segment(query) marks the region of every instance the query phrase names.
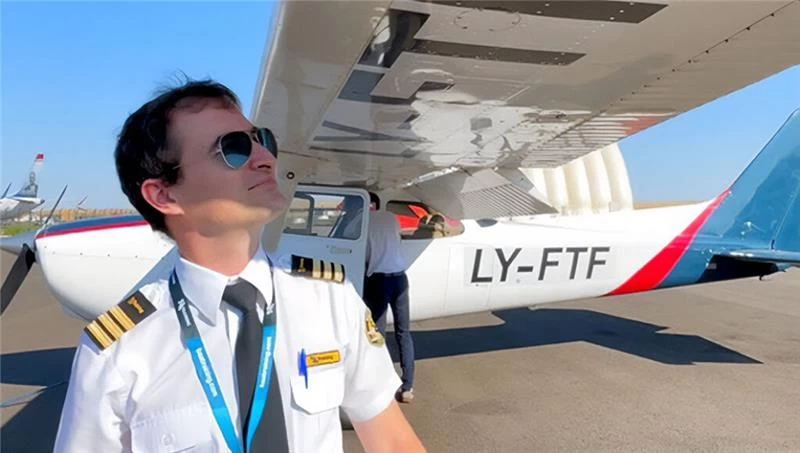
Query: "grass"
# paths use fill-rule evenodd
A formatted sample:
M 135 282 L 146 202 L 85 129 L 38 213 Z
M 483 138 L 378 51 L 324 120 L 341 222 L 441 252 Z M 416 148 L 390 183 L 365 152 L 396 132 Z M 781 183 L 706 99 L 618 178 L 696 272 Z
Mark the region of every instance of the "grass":
M 13 223 L 0 226 L 0 235 L 13 236 L 30 231 L 36 230 L 40 226 L 35 223 L 24 222 L 26 223 Z

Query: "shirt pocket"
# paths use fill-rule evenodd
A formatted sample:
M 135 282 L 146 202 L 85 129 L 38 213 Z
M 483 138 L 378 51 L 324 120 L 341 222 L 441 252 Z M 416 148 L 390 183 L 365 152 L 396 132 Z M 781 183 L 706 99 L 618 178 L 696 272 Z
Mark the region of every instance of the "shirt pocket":
M 209 414 L 211 409 L 206 405 L 195 405 L 159 413 L 145 419 L 131 427 L 131 444 L 133 453 L 146 452 L 171 453 L 185 452 L 202 453 L 221 451 L 213 434 L 218 428 Z
M 316 414 L 338 408 L 343 401 L 345 385 L 345 368 L 343 363 L 308 368 L 308 377 L 307 386 L 305 377 L 301 375 L 292 375 L 291 380 L 291 387 L 294 403 L 307 414 Z

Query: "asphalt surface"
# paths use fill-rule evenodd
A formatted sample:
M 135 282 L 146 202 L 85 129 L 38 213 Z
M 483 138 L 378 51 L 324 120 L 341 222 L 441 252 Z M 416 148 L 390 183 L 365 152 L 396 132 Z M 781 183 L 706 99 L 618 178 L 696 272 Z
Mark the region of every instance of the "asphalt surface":
M 749 280 L 602 299 L 586 300 L 420 322 L 413 325 L 418 358 L 414 404 L 401 406 L 429 452 L 798 452 L 800 443 L 800 272 L 792 271 L 767 281 Z M 76 342 L 84 323 L 64 316 L 46 288 L 40 271 L 35 266 L 0 322 L 0 399 L 4 402 L 39 391 L 0 411 L 0 449 L 4 452 L 51 452 Z M 345 431 L 345 452 L 362 452 L 353 431 Z M 3 252 L 0 257 L 3 279 L 14 258 Z

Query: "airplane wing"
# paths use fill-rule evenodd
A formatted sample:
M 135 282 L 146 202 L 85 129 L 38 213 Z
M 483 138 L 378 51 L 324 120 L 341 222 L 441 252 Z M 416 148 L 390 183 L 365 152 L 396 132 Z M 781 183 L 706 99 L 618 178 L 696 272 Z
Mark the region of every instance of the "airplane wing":
M 252 121 L 274 129 L 282 154 L 281 167 L 296 173 L 300 182 L 356 185 L 373 189 L 402 188 L 452 218 L 474 218 L 547 212 L 550 207 L 503 175 L 522 167 L 556 167 L 792 66 L 800 60 L 800 2 L 785 0 L 695 0 L 611 1 L 396 0 L 392 1 L 286 1 L 275 11 L 253 107 Z

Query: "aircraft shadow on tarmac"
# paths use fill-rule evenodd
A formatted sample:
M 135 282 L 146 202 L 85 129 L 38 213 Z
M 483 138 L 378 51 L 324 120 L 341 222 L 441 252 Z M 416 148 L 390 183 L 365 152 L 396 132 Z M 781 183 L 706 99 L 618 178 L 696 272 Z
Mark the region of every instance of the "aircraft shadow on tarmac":
M 659 332 L 669 327 L 655 325 L 584 309 L 562 309 L 546 308 L 536 309 L 520 308 L 493 312 L 498 317 L 505 322 L 500 325 L 461 328 L 431 331 L 412 331 L 416 360 L 539 346 L 575 342 L 585 342 L 670 365 L 691 365 L 697 363 L 718 363 L 757 364 L 761 362 L 699 336 Z M 397 347 L 393 333 L 390 329 L 387 333 L 387 344 L 394 360 L 398 361 Z
M 699 336 L 663 333 L 664 327 L 588 310 L 543 308 L 532 310 L 523 308 L 492 312 L 505 322 L 499 325 L 413 332 L 417 360 L 582 341 L 670 365 L 688 365 L 699 363 L 757 364 L 761 362 Z M 61 384 L 37 396 L 3 426 L 0 432 L 3 442 L 3 451 L 26 452 L 52 451 L 67 385 Z M 75 348 L 54 349 L 0 355 L 0 381 L 5 384 L 48 386 L 68 380 Z M 386 340 L 393 358 L 397 362 L 397 348 L 391 330 Z
M 67 388 L 66 382 L 69 378 L 75 348 L 59 348 L 54 349 L 4 354 L 0 356 L 0 383 L 9 384 L 40 386 L 54 386 L 29 401 L 26 406 L 11 418 L 7 420 L 0 431 L 3 452 L 52 452 L 61 411 Z M 2 400 L 9 400 L 8 396 L 4 395 Z

